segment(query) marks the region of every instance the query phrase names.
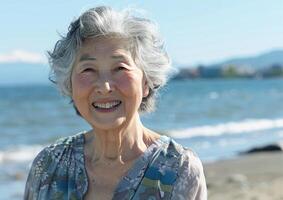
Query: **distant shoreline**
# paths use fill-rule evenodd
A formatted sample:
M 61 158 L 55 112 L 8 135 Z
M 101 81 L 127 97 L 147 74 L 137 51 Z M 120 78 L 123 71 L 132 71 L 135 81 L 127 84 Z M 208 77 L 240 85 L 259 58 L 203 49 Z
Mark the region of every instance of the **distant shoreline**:
M 181 68 L 177 73 L 172 76 L 172 79 L 197 79 L 201 78 L 208 79 L 219 79 L 217 78 L 226 79 L 233 79 L 237 78 L 237 79 L 241 78 L 246 79 L 262 79 L 279 78 L 283 78 L 283 65 L 279 64 L 281 65 L 274 65 L 261 69 L 256 69 L 249 67 L 245 67 L 230 65 L 226 66 L 210 67 L 200 66 L 196 68 Z

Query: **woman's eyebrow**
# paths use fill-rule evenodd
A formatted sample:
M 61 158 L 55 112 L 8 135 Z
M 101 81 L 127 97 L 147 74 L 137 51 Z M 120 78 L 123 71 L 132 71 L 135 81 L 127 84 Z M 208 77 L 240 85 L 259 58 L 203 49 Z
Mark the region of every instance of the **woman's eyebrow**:
M 82 54 L 79 60 L 80 62 L 85 61 L 91 61 L 96 60 L 96 58 L 87 54 L 83 54 L 83 56 Z
M 111 58 L 116 59 L 126 59 L 126 57 L 122 55 L 114 55 L 112 56 L 111 57 Z
M 124 61 L 129 62 L 129 57 L 125 55 L 121 54 L 123 55 L 112 55 L 111 57 L 112 59 Z

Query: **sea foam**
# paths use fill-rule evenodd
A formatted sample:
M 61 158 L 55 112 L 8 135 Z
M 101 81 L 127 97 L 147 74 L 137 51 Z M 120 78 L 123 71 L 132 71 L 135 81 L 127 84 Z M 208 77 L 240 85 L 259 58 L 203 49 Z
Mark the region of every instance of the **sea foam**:
M 4 150 L 0 151 L 0 165 L 1 163 L 12 162 L 23 162 L 30 161 L 35 158 L 35 157 L 38 153 L 43 147 L 44 146 L 37 145 L 34 145 L 30 146 L 22 146 L 11 148 Z
M 207 125 L 188 128 L 187 129 L 170 131 L 169 132 L 172 137 L 179 138 L 186 138 L 200 136 L 216 136 L 226 134 L 231 134 L 250 133 L 260 131 L 268 130 L 272 129 L 283 128 L 283 118 L 278 118 L 280 119 L 248 119 L 240 121 L 224 123 L 222 123 L 214 125 Z

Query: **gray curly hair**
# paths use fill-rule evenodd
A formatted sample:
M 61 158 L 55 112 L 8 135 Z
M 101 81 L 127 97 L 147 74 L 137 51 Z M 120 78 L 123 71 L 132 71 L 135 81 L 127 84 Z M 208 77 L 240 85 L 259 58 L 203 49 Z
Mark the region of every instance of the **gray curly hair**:
M 129 41 L 131 54 L 137 66 L 142 69 L 149 87 L 149 95 L 143 99 L 139 109 L 140 112 L 150 112 L 154 110 L 157 93 L 158 89 L 162 86 L 164 86 L 168 79 L 168 74 L 171 64 L 170 60 L 164 47 L 164 43 L 158 31 L 157 25 L 151 21 L 142 17 L 135 16 L 131 10 L 116 11 L 109 7 L 102 6 L 90 9 L 81 14 L 78 18 L 73 21 L 70 25 L 66 36 L 61 36 L 61 39 L 57 41 L 53 51 L 48 51 L 48 57 L 51 68 L 49 79 L 57 85 L 62 94 L 71 98 L 72 93 L 71 78 L 71 74 L 73 69 L 73 65 L 78 51 L 81 47 L 83 41 L 87 38 L 94 38 L 99 36 L 125 38 Z

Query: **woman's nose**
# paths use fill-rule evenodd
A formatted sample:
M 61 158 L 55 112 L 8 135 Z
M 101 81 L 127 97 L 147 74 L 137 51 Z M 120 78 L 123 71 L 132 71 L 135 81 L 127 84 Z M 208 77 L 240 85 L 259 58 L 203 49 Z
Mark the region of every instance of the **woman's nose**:
M 96 91 L 97 93 L 105 95 L 106 94 L 111 93 L 113 89 L 112 90 L 112 85 L 110 80 L 100 79 L 97 83 L 96 87 Z

